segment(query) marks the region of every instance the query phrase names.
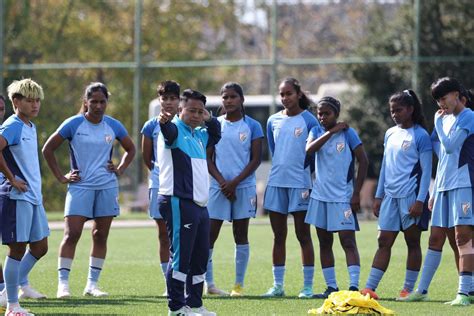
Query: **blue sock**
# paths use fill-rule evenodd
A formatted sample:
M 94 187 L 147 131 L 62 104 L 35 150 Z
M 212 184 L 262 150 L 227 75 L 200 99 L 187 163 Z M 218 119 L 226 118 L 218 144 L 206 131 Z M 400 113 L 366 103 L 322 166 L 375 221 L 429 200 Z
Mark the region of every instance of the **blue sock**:
M 235 264 L 236 278 L 235 283 L 240 284 L 243 288 L 245 275 L 247 269 L 249 258 L 249 244 L 236 244 L 235 249 Z
M 472 273 L 465 273 L 461 272 L 459 276 L 459 284 L 458 293 L 461 294 L 469 295 L 470 289 L 471 289 Z
M 404 290 L 405 288 L 408 292 L 412 292 L 415 285 L 416 281 L 418 277 L 419 271 L 416 271 L 407 269 L 406 272 L 404 284 Z
M 0 292 L 4 290 L 5 287 L 5 283 L 3 282 L 1 283 L 0 284 Z
M 64 257 L 59 257 L 58 260 L 58 277 L 60 282 L 67 283 L 69 280 L 69 276 L 72 264 L 73 259 Z
M 18 297 L 19 275 L 21 261 L 11 258 L 7 256 L 5 260 L 4 269 L 4 276 L 6 287 L 8 303 L 18 303 Z
M 166 280 L 166 274 L 168 267 L 168 262 L 163 262 L 159 265 L 161 265 L 162 272 Z
M 28 250 L 23 257 L 21 261 L 19 273 L 19 282 L 20 286 L 24 286 L 29 284 L 28 277 L 29 272 L 30 272 L 38 260 L 38 259 L 33 256 L 29 250 Z
M 350 279 L 350 287 L 354 287 L 359 288 L 360 269 L 360 265 L 351 265 L 347 267 Z
M 213 266 L 212 257 L 213 253 L 213 249 L 209 249 L 209 256 L 205 278 L 208 287 L 209 287 L 214 285 Z
M 419 284 L 417 290 L 417 292 L 424 294 L 428 293 L 428 289 L 434 275 L 440 263 L 441 259 L 442 252 L 428 249 L 425 259 L 421 276 Z
M 314 270 L 314 266 L 303 266 L 304 285 L 304 287 L 308 287 L 312 289 L 313 287 Z
M 365 287 L 373 290 L 374 291 L 375 291 L 379 284 L 379 283 L 383 276 L 385 272 L 385 271 L 372 267 Z
M 105 259 L 93 257 L 91 255 L 90 259 L 89 268 L 88 278 L 86 288 L 90 288 L 95 286 L 97 284 Z
M 337 289 L 338 288 L 337 285 L 336 279 L 335 268 L 333 267 L 328 267 L 322 269 L 325 281 L 327 286 L 330 287 Z
M 283 286 L 284 284 L 285 265 L 280 265 L 282 266 L 273 266 L 272 270 L 273 272 L 274 282 L 274 286 Z

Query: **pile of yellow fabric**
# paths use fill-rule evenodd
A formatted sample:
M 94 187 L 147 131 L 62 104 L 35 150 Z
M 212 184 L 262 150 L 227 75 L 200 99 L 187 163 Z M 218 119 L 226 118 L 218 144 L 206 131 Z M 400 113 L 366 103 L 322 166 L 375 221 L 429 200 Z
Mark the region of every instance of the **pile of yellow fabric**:
M 395 315 L 394 311 L 383 307 L 375 300 L 368 295 L 364 296 L 359 292 L 353 291 L 340 291 L 331 293 L 320 308 L 316 309 L 312 309 L 308 311 L 308 314 L 314 315 L 325 314 L 357 314 L 380 315 Z

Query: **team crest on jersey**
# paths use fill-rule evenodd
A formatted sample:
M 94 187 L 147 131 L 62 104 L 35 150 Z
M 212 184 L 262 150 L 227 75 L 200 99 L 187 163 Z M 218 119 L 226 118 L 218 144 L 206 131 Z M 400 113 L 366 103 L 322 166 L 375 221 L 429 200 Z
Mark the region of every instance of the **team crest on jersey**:
M 247 133 L 239 133 L 239 138 L 241 142 L 244 142 L 247 138 Z
M 309 190 L 306 190 L 302 192 L 301 196 L 304 200 L 309 199 L 307 198 L 311 195 L 310 194 Z
M 252 197 L 251 199 L 250 197 L 250 203 L 253 208 L 255 208 L 257 205 L 257 201 L 256 197 Z
M 350 218 L 352 214 L 352 210 L 351 209 L 347 209 L 349 210 L 344 211 L 344 215 L 345 219 L 349 219 Z
M 468 214 L 471 207 L 470 203 L 468 202 L 464 203 L 462 203 L 462 210 L 465 216 L 466 215 Z
M 105 138 L 106 143 L 111 144 L 113 140 L 112 136 L 108 134 L 107 135 L 106 133 Z
M 401 145 L 402 150 L 407 151 L 410 147 L 412 142 L 410 141 L 405 141 L 407 140 L 403 141 L 402 146 Z
M 294 133 L 295 137 L 298 137 L 302 135 L 303 131 L 303 129 L 301 128 L 295 128 Z
M 340 153 L 344 150 L 345 146 L 345 143 L 343 142 L 340 142 L 336 143 L 336 150 Z

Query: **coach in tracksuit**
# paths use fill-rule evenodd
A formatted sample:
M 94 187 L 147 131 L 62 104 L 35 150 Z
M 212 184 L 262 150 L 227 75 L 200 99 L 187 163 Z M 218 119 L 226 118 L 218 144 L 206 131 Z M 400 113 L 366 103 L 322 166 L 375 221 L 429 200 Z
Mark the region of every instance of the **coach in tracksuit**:
M 166 222 L 170 244 L 170 262 L 167 274 L 167 282 L 169 315 L 185 315 L 191 312 L 197 312 L 204 315 L 216 315 L 204 308 L 202 304 L 203 285 L 209 252 L 209 217 L 207 207 L 209 187 L 209 178 L 206 157 L 206 147 L 215 145 L 220 140 L 220 125 L 217 119 L 213 118 L 205 108 L 206 97 L 199 92 L 188 89 L 183 92 L 180 103 L 180 112 L 179 117 L 175 117 L 163 110 L 159 116 L 161 132 L 158 141 L 158 162 L 160 170 L 159 206 L 160 212 Z M 187 297 L 183 294 L 186 282 Z

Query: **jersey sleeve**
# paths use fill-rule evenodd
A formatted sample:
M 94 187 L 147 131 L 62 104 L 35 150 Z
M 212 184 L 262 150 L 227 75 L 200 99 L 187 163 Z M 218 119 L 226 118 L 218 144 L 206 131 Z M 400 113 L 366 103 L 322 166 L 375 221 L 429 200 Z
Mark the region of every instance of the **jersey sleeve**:
M 423 153 L 428 151 L 432 151 L 432 145 L 430 137 L 424 128 L 420 127 L 419 126 L 416 130 L 415 128 L 416 145 L 419 153 Z
M 110 119 L 108 122 L 108 123 L 114 132 L 115 134 L 115 138 L 120 141 L 121 140 L 125 137 L 128 136 L 128 133 L 126 129 L 121 122 L 115 119 Z
M 65 139 L 72 140 L 73 136 L 74 136 L 75 132 L 83 120 L 82 117 L 78 116 L 74 116 L 67 119 L 58 127 L 57 132 L 61 137 Z
M 21 134 L 23 125 L 19 122 L 13 122 L 9 124 L 6 124 L 0 127 L 0 135 L 5 138 L 9 146 L 15 145 L 19 143 L 21 138 Z
M 312 130 L 313 127 L 318 126 L 316 127 L 321 127 L 319 122 L 318 121 L 314 116 L 314 115 L 309 112 L 310 111 L 305 110 L 302 115 L 305 121 L 307 128 L 308 132 Z
M 153 139 L 153 133 L 157 123 L 155 119 L 151 119 L 146 122 L 141 130 L 141 134 L 147 138 L 152 139 Z
M 263 130 L 259 122 L 256 121 L 252 119 L 249 119 L 248 122 L 251 131 L 252 137 L 251 135 L 251 140 L 253 140 L 264 137 Z
M 362 142 L 359 137 L 357 133 L 353 128 L 349 128 L 346 132 L 348 143 L 351 149 L 352 150 L 353 150 L 357 147 L 362 144 Z
M 310 131 L 307 140 L 307 142 L 309 142 L 316 139 L 320 137 L 322 129 L 318 126 L 314 126 Z
M 267 122 L 267 139 L 269 148 L 272 155 L 273 156 L 275 148 L 275 145 L 273 131 L 273 121 L 272 117 L 270 117 Z

